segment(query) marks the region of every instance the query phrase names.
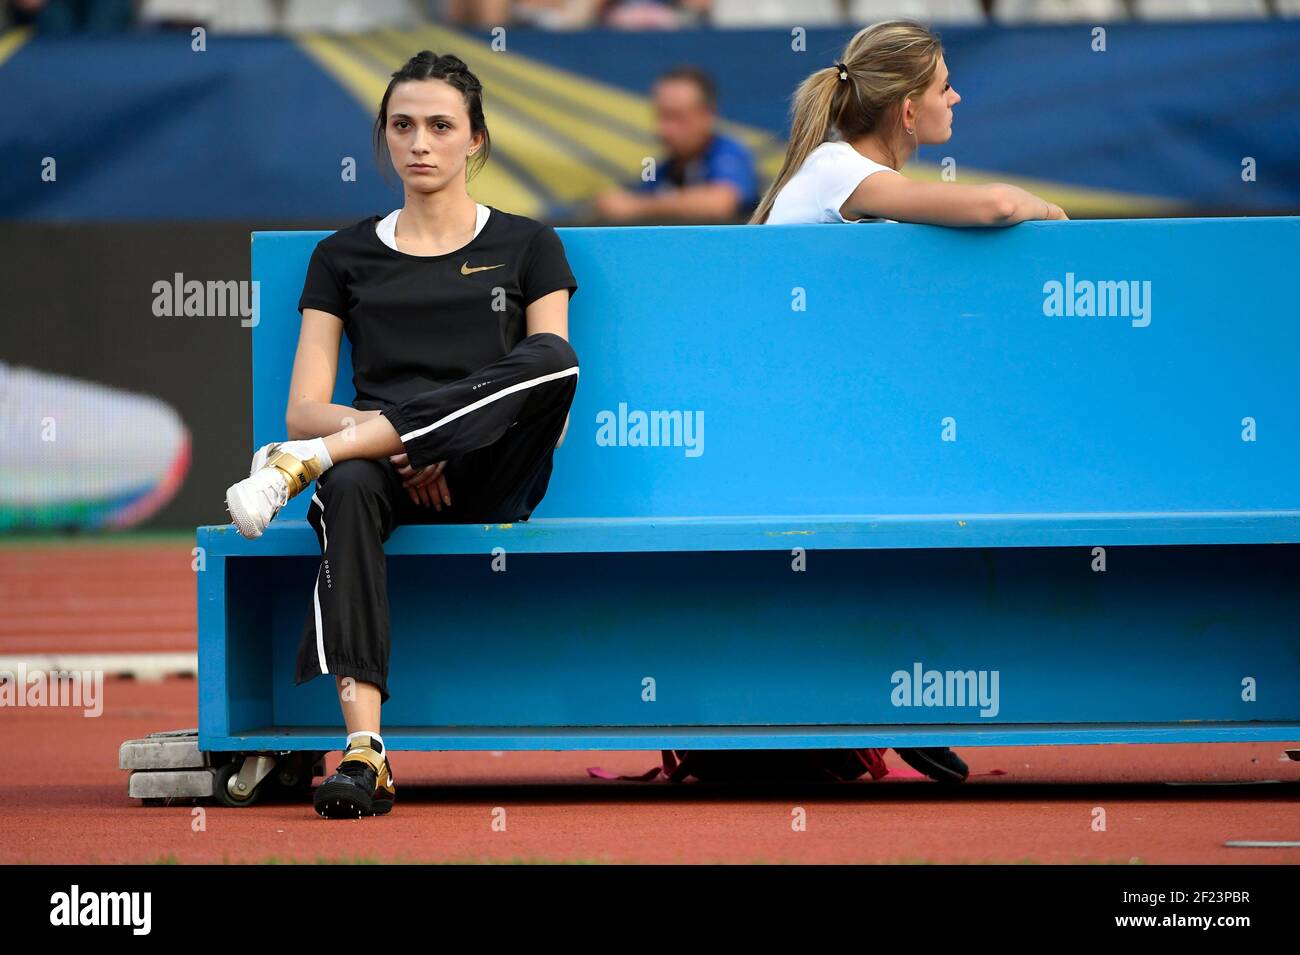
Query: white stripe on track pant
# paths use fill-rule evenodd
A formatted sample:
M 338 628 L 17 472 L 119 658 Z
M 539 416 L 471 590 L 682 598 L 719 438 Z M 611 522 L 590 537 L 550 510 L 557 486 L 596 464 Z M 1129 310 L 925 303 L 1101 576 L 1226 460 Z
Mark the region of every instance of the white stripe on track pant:
M 412 501 L 389 460 L 343 460 L 320 476 L 307 516 L 323 550 L 311 606 L 301 636 L 295 679 L 300 684 L 320 674 L 346 676 L 378 686 L 386 703 L 390 648 L 386 561 L 382 546 L 396 526 L 406 523 L 486 523 L 526 521 L 547 491 L 554 453 L 576 390 L 579 364 L 571 346 L 557 334 L 541 333 L 527 337 L 507 355 L 459 381 L 415 395 L 382 411 L 400 434 L 411 465 L 418 468 L 443 460 L 451 504 L 440 511 Z

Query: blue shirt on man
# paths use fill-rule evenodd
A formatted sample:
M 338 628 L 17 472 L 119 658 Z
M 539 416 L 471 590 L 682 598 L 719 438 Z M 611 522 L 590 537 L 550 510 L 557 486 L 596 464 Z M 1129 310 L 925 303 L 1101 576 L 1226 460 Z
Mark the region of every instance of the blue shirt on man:
M 638 191 L 648 193 L 674 188 L 720 182 L 728 182 L 735 186 L 740 196 L 740 206 L 738 213 L 746 214 L 758 205 L 758 179 L 752 154 L 745 145 L 728 136 L 714 134 L 705 150 L 699 155 L 683 164 L 672 158 L 658 160 L 655 179 L 640 181 Z

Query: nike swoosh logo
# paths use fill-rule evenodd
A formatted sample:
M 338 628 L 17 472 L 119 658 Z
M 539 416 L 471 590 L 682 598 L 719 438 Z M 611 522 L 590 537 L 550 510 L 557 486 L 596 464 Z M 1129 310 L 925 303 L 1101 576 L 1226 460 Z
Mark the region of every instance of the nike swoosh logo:
M 470 267 L 466 261 L 460 269 L 462 275 L 467 275 L 481 271 L 504 267 L 504 264 L 476 267 Z

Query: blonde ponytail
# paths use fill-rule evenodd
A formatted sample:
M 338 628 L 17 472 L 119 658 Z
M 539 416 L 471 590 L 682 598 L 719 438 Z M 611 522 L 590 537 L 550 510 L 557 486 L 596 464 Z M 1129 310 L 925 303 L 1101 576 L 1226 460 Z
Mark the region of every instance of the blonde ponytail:
M 831 124 L 832 104 L 841 82 L 838 69 L 833 66 L 819 70 L 808 77 L 800 84 L 793 102 L 790 138 L 784 160 L 776 177 L 765 193 L 762 200 L 750 219 L 751 224 L 766 222 L 776 196 L 816 147 L 826 140 Z
M 861 29 L 848 43 L 840 60 L 847 75 L 842 80 L 839 65 L 818 69 L 801 83 L 792 102 L 790 138 L 781 168 L 749 221 L 752 225 L 766 222 L 778 193 L 786 185 L 815 148 L 832 137 L 847 141 L 874 131 L 907 98 L 918 98 L 930 83 L 943 51 L 938 36 L 921 23 L 909 20 L 889 20 Z

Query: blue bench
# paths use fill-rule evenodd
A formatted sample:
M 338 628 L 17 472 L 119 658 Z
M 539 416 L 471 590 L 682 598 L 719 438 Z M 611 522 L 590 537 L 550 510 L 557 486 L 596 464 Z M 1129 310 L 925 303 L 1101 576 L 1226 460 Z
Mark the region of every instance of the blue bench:
M 1300 218 L 1029 223 L 1007 230 L 948 230 L 914 225 L 561 229 L 580 288 L 571 308 L 571 339 L 582 362 L 581 381 L 548 496 L 526 524 L 399 527 L 388 542 L 393 647 L 384 736 L 394 750 L 757 748 L 1300 740 L 1300 326 L 1295 319 L 1292 257 L 1300 242 Z M 332 678 L 293 685 L 293 662 L 320 556 L 301 495 L 252 543 L 227 526 L 199 527 L 199 747 L 207 753 L 338 749 L 342 729 Z M 255 232 L 252 251 L 261 309 L 253 333 L 254 416 L 251 447 L 281 437 L 306 261 L 323 232 Z M 335 401 L 352 400 L 346 340 Z

